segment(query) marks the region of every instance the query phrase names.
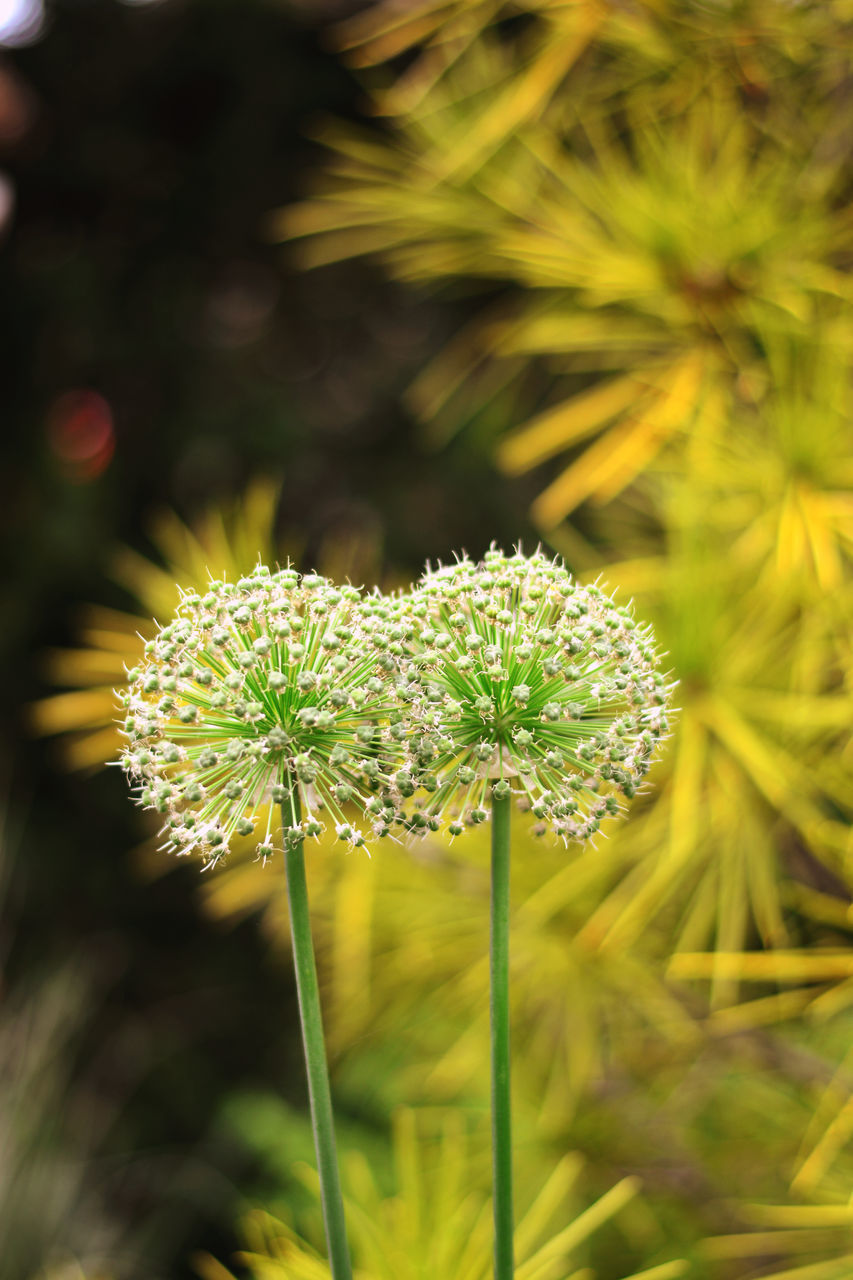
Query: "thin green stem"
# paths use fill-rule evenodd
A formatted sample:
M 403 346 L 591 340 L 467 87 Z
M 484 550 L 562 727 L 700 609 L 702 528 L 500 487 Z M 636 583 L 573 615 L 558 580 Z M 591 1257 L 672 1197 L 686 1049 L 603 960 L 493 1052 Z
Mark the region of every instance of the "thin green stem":
M 514 1273 L 510 1053 L 509 996 L 509 897 L 511 796 L 493 797 L 492 818 L 490 976 L 493 1182 L 493 1199 L 495 1234 L 495 1280 L 512 1280 Z
M 307 1071 L 310 1105 L 330 1266 L 333 1280 L 352 1280 L 352 1270 L 346 1235 L 344 1212 L 337 1159 L 329 1079 L 326 1061 L 319 991 L 311 932 L 302 841 L 286 847 L 285 862 L 295 973 Z M 300 821 L 299 798 L 295 787 L 282 806 L 283 825 L 286 829 Z

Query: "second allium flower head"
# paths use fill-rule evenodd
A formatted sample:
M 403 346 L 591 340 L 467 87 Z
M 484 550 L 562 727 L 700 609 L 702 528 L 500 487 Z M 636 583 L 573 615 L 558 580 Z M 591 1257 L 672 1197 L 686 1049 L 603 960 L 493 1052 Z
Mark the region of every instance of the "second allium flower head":
M 408 764 L 393 780 L 403 802 L 410 796 L 416 802 L 402 819 L 414 830 L 437 826 L 446 815 L 452 835 L 487 818 L 491 797 L 517 791 L 524 806 L 531 808 L 540 834 L 549 828 L 564 838 L 585 840 L 598 830 L 603 816 L 619 812 L 619 795 L 632 798 L 648 769 L 655 746 L 667 729 L 666 706 L 671 688 L 660 671 L 650 629 L 636 624 L 630 608 L 619 606 L 598 587 L 577 585 L 562 563 L 540 554 L 507 556 L 493 548 L 478 565 L 466 559 L 425 574 L 417 591 L 396 601 L 397 615 L 411 624 L 399 693 L 409 707 Z
M 401 596 L 368 595 L 289 568 L 273 573 L 262 567 L 237 583 L 213 582 L 206 593 L 185 592 L 176 618 L 152 641 L 125 697 L 127 749 L 121 762 L 138 786 L 140 802 L 164 814 L 168 847 L 182 853 L 198 848 L 210 863 L 224 855 L 233 836 L 257 835 L 260 854 L 272 853 L 279 828 L 275 808 L 283 803 L 285 840 L 320 834 L 323 812 L 332 815 L 339 837 L 358 847 L 364 836 L 345 816 L 354 804 L 377 833 L 437 830 L 445 820 L 452 835 L 486 818 L 493 794 L 517 793 L 545 831 L 546 823 L 563 838 L 585 839 L 635 791 L 667 726 L 665 708 L 670 689 L 660 672 L 651 634 L 598 588 L 577 585 L 559 561 L 491 550 L 479 565 L 466 559 L 427 573 L 416 589 Z

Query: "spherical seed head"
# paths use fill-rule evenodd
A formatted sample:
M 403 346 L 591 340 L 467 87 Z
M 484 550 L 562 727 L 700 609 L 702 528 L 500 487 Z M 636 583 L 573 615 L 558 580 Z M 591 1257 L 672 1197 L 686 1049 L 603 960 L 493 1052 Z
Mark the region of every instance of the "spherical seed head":
M 481 821 L 493 795 L 504 796 L 510 788 L 539 821 L 538 830 L 550 829 L 567 840 L 585 840 L 596 832 L 604 816 L 618 811 L 642 784 L 655 750 L 668 729 L 667 704 L 673 687 L 659 671 L 651 629 L 636 622 L 631 607 L 618 605 L 601 587 L 578 585 L 561 562 L 538 553 L 507 555 L 493 547 L 479 564 L 466 559 L 426 572 L 414 593 L 396 599 L 395 631 L 407 631 L 397 688 L 408 725 L 406 789 L 391 781 L 401 821 L 415 831 L 423 827 L 406 815 L 407 789 L 424 813 L 451 819 L 451 832 Z M 426 769 L 440 784 L 421 800 L 417 793 Z
M 369 642 L 373 619 L 358 590 L 288 568 L 273 572 L 261 566 L 239 582 L 213 581 L 206 593 L 185 591 L 175 617 L 146 648 L 145 659 L 123 699 L 126 748 L 120 761 L 137 788 L 140 803 L 163 814 L 167 848 L 178 853 L 200 852 L 210 864 L 224 856 L 234 835 L 257 834 L 259 854 L 267 858 L 278 823 L 275 806 L 298 793 L 303 817 L 285 815 L 282 831 L 285 842 L 317 834 L 324 828 L 315 811 L 329 810 L 334 827 L 351 832 L 353 847 L 363 845 L 363 836 L 341 813 L 342 802 L 363 808 L 373 794 L 389 783 L 388 766 L 402 751 L 387 730 L 395 710 L 391 674 L 380 666 L 381 652 Z

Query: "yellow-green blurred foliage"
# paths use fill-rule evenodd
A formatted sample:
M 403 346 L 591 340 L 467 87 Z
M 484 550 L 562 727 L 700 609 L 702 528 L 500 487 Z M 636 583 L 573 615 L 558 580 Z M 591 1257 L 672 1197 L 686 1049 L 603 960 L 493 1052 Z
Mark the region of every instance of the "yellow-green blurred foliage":
M 108 1272 L 86 1270 L 75 1260 L 74 1262 L 49 1267 L 35 1275 L 32 1280 L 112 1280 Z
M 65 742 L 67 763 L 76 769 L 97 766 L 117 757 L 121 741 L 116 725 L 116 690 L 126 682 L 126 672 L 141 660 L 145 640 L 154 632 L 154 620 L 162 622 L 172 616 L 179 597 L 179 587 L 195 586 L 203 589 L 210 578 L 241 575 L 258 563 L 284 562 L 300 553 L 300 540 L 291 536 L 282 544 L 276 537 L 276 517 L 280 494 L 280 482 L 258 479 L 229 508 L 210 506 L 190 528 L 171 511 L 161 511 L 152 523 L 150 538 L 160 561 L 153 560 L 123 546 L 112 557 L 111 577 L 139 606 L 136 614 L 91 605 L 84 611 L 78 648 L 57 650 L 45 655 L 48 680 L 69 690 L 43 699 L 31 708 L 33 730 L 44 735 L 69 734 Z M 340 580 L 372 566 L 376 548 L 353 541 L 347 548 L 335 543 L 321 546 L 320 561 L 324 571 Z
M 80 953 L 65 956 L 62 964 L 46 956 L 24 976 L 8 962 L 17 929 L 13 922 L 19 885 L 18 872 L 26 847 L 17 820 L 8 815 L 8 783 L 0 792 L 0 994 L 0 1253 L 4 1274 L 39 1280 L 113 1280 L 110 1259 L 121 1253 L 132 1254 L 139 1244 L 136 1231 L 118 1220 L 103 1199 L 96 1180 L 89 1176 L 102 1136 L 114 1120 L 115 1106 L 99 1093 L 92 1063 L 79 1067 L 80 1039 L 101 984 L 91 962 Z
M 488 1190 L 489 1155 L 482 1130 L 474 1142 L 461 1112 L 419 1114 L 403 1108 L 394 1118 L 393 1155 L 395 1194 L 385 1194 L 361 1153 L 351 1153 L 345 1171 L 349 1193 L 346 1198 L 347 1218 L 355 1261 L 355 1280 L 415 1280 L 432 1275 L 448 1280 L 488 1280 L 492 1269 L 492 1218 Z M 597 1272 L 583 1263 L 590 1237 L 634 1199 L 639 1189 L 637 1178 L 625 1177 L 596 1200 L 579 1208 L 578 1184 L 584 1163 L 575 1154 L 563 1156 L 517 1223 L 515 1239 L 518 1280 L 596 1280 Z M 248 1250 L 238 1258 L 256 1280 L 325 1280 L 330 1274 L 327 1262 L 296 1232 L 267 1213 L 253 1213 L 246 1223 Z M 675 1280 L 686 1273 L 686 1263 L 676 1259 L 624 1280 Z M 196 1266 L 203 1280 L 234 1280 L 230 1272 L 211 1258 L 199 1258 Z M 311 1169 L 302 1169 L 303 1178 L 314 1186 L 317 1180 Z M 321 1240 L 320 1222 L 314 1222 L 314 1239 Z
M 113 557 L 112 576 L 139 605 L 138 615 L 94 606 L 87 608 L 80 631 L 80 647 L 47 654 L 48 676 L 53 682 L 70 690 L 44 699 L 32 708 L 34 729 L 43 734 L 68 733 L 67 750 L 69 763 L 76 768 L 98 765 L 117 757 L 121 740 L 116 724 L 116 689 L 126 681 L 126 671 L 141 660 L 144 642 L 155 630 L 153 619 L 162 622 L 172 616 L 179 597 L 178 586 L 206 584 L 207 578 L 232 574 L 273 556 L 273 526 L 279 486 L 259 481 L 248 490 L 232 513 L 211 508 L 192 530 L 168 510 L 158 515 L 151 532 L 152 542 L 165 563 L 159 564 L 125 547 Z
M 604 1247 L 575 1263 L 606 1280 L 684 1256 L 696 1280 L 848 1280 L 853 1273 L 853 1067 L 849 1054 L 853 992 L 853 402 L 853 145 L 853 5 L 847 0 L 651 0 L 619 5 L 600 0 L 381 0 L 330 34 L 361 75 L 373 119 L 358 130 L 327 122 L 319 130 L 332 155 L 306 199 L 273 219 L 306 267 L 365 253 L 414 289 L 463 285 L 468 317 L 408 393 L 428 447 L 442 447 L 492 402 L 515 428 L 495 441 L 495 464 L 513 474 L 537 469 L 534 520 L 579 575 L 602 576 L 654 623 L 680 685 L 675 737 L 629 819 L 586 852 L 552 847 L 517 820 L 513 870 L 512 977 L 519 1168 L 540 1187 L 568 1149 L 584 1150 L 600 1205 L 628 1172 L 644 1183 Z M 323 846 L 310 859 L 310 886 L 338 1098 L 386 1117 L 397 1102 L 487 1104 L 487 848 L 475 833 L 451 845 L 381 846 L 371 859 Z M 437 1183 L 421 1196 L 413 1136 L 396 1149 L 401 1200 L 385 1199 L 362 1166 L 351 1175 L 353 1227 L 364 1277 L 410 1274 L 380 1269 L 383 1252 L 414 1238 L 437 1252 L 422 1274 L 480 1277 L 483 1199 L 459 1199 L 455 1231 L 430 1230 L 430 1212 L 461 1176 L 462 1146 L 433 1165 Z M 166 518 L 155 537 L 164 567 L 123 557 L 118 572 L 146 617 L 169 610 L 174 583 L 276 555 L 270 491 L 254 489 L 237 517 L 193 534 Z M 35 715 L 42 731 L 73 731 L 72 762 L 91 765 L 113 753 L 109 689 L 138 649 L 136 616 L 94 614 L 79 650 L 54 657 L 54 675 L 73 689 L 44 702 Z M 286 913 L 277 872 L 242 853 L 199 885 L 208 911 L 225 920 L 253 912 L 286 956 Z M 258 1280 L 327 1274 L 294 1228 L 262 1216 L 250 1225 L 251 1271 Z M 473 1249 L 466 1271 L 453 1249 Z M 207 1280 L 229 1275 L 209 1261 Z M 463 1143 L 452 1126 L 439 1141 Z
M 463 425 L 471 379 L 507 360 L 506 376 L 521 381 L 535 361 L 544 375 L 535 383 L 539 409 L 499 444 L 498 461 L 510 472 L 521 472 L 572 450 L 533 507 L 536 520 L 550 531 L 585 498 L 608 501 L 665 451 L 714 433 L 737 408 L 760 394 L 770 380 L 762 332 L 783 327 L 808 340 L 821 323 L 829 341 L 849 352 L 851 283 L 846 270 L 853 247 L 847 148 L 829 104 L 847 74 L 850 32 L 833 6 L 776 5 L 750 7 L 690 4 L 619 6 L 593 4 L 481 5 L 453 5 L 454 20 L 435 32 L 426 91 L 392 111 L 386 90 L 377 92 L 377 106 L 392 116 L 389 131 L 357 134 L 329 124 L 319 136 L 334 152 L 318 195 L 279 214 L 282 235 L 305 238 L 300 254 L 307 265 L 370 252 L 403 279 L 432 284 L 467 278 L 503 286 L 499 301 L 464 331 L 412 387 L 411 401 L 434 439 Z M 785 50 L 795 46 L 807 67 L 782 79 L 745 80 L 733 42 L 783 69 Z M 516 37 L 487 26 L 465 42 L 451 34 L 455 20 L 471 23 L 527 7 L 538 14 Z M 747 84 L 761 94 L 751 111 L 743 98 Z M 448 7 L 429 5 L 436 23 Z M 550 54 L 554 79 L 542 68 Z
M 800 915 L 826 896 L 850 900 L 850 658 L 853 444 L 850 373 L 853 332 L 853 155 L 838 113 L 849 100 L 853 7 L 849 4 L 642 2 L 626 6 L 553 0 L 435 0 L 404 6 L 375 3 L 337 32 L 384 124 L 355 133 L 330 122 L 320 133 L 332 153 L 310 197 L 278 214 L 278 228 L 305 266 L 365 253 L 416 287 L 487 281 L 489 301 L 415 383 L 410 398 L 434 445 L 470 420 L 476 395 L 510 397 L 526 420 L 496 443 L 496 462 L 511 473 L 540 468 L 544 487 L 532 515 L 579 572 L 601 572 L 654 620 L 682 685 L 679 728 L 652 795 L 614 841 L 628 874 L 600 896 L 580 936 L 605 949 L 647 941 L 681 951 L 737 952 L 753 944 L 788 947 L 801 931 Z M 713 972 L 713 1004 L 722 1006 L 736 994 L 736 979 Z

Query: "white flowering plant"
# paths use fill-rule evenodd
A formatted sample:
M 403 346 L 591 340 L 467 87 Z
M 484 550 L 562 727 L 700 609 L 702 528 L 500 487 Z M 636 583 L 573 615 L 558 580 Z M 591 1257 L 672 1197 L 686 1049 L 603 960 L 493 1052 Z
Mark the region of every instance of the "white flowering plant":
M 411 591 L 386 597 L 287 567 L 273 571 L 261 565 L 238 582 L 212 581 L 207 592 L 184 591 L 175 618 L 160 628 L 122 694 L 126 747 L 120 759 L 143 805 L 163 815 L 165 848 L 177 853 L 199 852 L 208 867 L 224 858 L 234 837 L 256 836 L 258 857 L 284 856 L 296 976 L 330 1267 L 333 1280 L 351 1280 L 304 865 L 304 840 L 321 834 L 328 818 L 347 847 L 362 848 L 367 827 L 376 838 L 446 831 L 452 838 L 491 818 L 491 1032 L 495 1280 L 509 1280 L 514 1275 L 509 1012 L 509 875 L 512 801 L 531 814 L 538 834 L 550 832 L 564 841 L 587 841 L 636 794 L 667 731 L 671 684 L 661 672 L 651 631 L 597 585 L 577 584 L 560 560 L 490 549 L 478 564 L 465 557 L 428 571 Z
M 137 785 L 139 802 L 165 815 L 166 847 L 178 853 L 200 852 L 209 866 L 224 857 L 234 836 L 258 835 L 258 853 L 265 858 L 274 854 L 275 806 L 282 806 L 281 840 L 286 844 L 321 834 L 324 814 L 331 815 L 340 838 L 356 848 L 364 843 L 363 833 L 345 815 L 345 809 L 364 808 L 372 792 L 389 779 L 388 769 L 399 751 L 389 733 L 395 705 L 387 660 L 367 642 L 371 623 L 361 615 L 361 592 L 350 586 L 336 587 L 327 579 L 286 568 L 274 573 L 262 566 L 236 583 L 213 581 L 207 593 L 184 592 L 175 618 L 145 645 L 145 662 L 131 674 L 124 727 L 128 745 L 121 762 Z

